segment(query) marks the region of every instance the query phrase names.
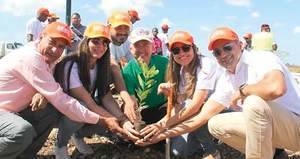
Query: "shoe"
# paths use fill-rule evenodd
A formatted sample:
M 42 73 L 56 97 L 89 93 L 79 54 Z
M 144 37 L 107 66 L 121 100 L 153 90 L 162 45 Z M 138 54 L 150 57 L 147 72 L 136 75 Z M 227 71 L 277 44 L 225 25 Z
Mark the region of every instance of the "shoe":
M 80 139 L 76 138 L 72 136 L 72 140 L 73 140 L 76 147 L 78 151 L 82 154 L 86 155 L 90 155 L 94 153 L 93 149 L 87 144 L 86 144 L 82 138 Z
M 69 155 L 68 156 L 67 147 L 66 146 L 60 147 L 60 148 L 56 146 L 55 149 L 55 158 L 58 159 L 71 159 Z

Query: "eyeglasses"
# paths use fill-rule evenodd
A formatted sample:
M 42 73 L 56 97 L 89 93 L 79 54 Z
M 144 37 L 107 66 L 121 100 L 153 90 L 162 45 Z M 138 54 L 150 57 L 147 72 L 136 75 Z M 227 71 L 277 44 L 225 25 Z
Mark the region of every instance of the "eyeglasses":
M 99 44 L 106 46 L 107 46 L 107 44 L 106 40 L 103 40 L 99 38 L 93 38 L 89 40 L 95 45 L 101 45 Z
M 216 48 L 218 49 L 213 50 L 213 54 L 215 57 L 219 57 L 221 55 L 222 51 L 222 50 L 226 53 L 230 53 L 232 51 L 233 47 L 232 45 L 234 44 L 230 43 L 225 45 L 224 45 L 222 49 L 220 48 Z
M 186 53 L 190 51 L 191 47 L 190 45 L 184 45 L 181 47 L 177 47 L 171 48 L 171 52 L 175 55 L 179 54 L 180 53 L 180 49 L 181 50 Z

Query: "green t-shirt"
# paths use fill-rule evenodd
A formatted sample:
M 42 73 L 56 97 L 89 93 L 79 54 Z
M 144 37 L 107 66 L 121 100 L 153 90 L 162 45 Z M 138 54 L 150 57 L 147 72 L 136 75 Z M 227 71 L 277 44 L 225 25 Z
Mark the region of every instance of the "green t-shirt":
M 165 57 L 157 55 L 152 55 L 148 67 L 150 68 L 155 65 L 157 71 L 159 71 L 157 75 L 152 78 L 150 78 L 157 82 L 155 82 L 152 86 L 150 92 L 144 101 L 144 104 L 139 106 L 149 107 L 147 108 L 154 107 L 158 107 L 165 103 L 166 102 L 166 98 L 162 95 L 157 95 L 157 91 L 159 84 L 165 82 L 165 77 L 168 63 L 168 59 Z M 138 76 L 139 74 L 142 79 L 146 79 L 143 75 L 142 70 L 139 65 L 136 59 L 132 60 L 124 67 L 122 71 L 123 77 L 124 78 L 127 89 L 130 95 L 135 95 L 138 100 L 137 91 L 141 87 L 138 80 Z M 139 102 L 141 104 L 142 104 L 140 100 Z

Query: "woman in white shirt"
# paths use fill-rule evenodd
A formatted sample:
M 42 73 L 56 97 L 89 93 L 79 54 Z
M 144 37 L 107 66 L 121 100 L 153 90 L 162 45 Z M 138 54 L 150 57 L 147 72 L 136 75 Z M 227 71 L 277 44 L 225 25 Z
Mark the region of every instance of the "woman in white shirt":
M 172 106 L 174 105 L 171 118 L 167 120 L 166 117 L 154 124 L 148 126 L 143 129 L 141 135 L 144 135 L 146 139 L 150 138 L 148 141 L 156 143 L 157 141 L 150 139 L 154 136 L 188 119 L 196 114 L 200 111 L 203 104 L 207 98 L 210 91 L 214 89 L 216 78 L 216 63 L 208 58 L 198 54 L 198 50 L 191 35 L 187 32 L 183 31 L 177 31 L 171 36 L 169 40 L 170 60 L 168 68 L 167 80 L 173 82 L 173 84 L 169 83 L 161 83 L 157 91 L 169 95 L 171 87 L 174 89 Z M 207 158 L 215 156 L 218 152 L 209 134 L 206 126 L 194 131 L 194 132 L 171 138 L 171 147 L 173 154 L 186 157 L 193 155 L 198 152 L 198 154 L 202 150 Z
M 55 71 L 55 77 L 66 93 L 82 102 L 86 107 L 103 117 L 118 120 L 120 125 L 125 131 L 127 136 L 133 141 L 139 139 L 134 136 L 139 134 L 133 129 L 133 126 L 122 112 L 120 108 L 112 96 L 109 85 L 110 77 L 110 51 L 108 46 L 110 42 L 109 28 L 103 24 L 95 22 L 88 25 L 85 31 L 83 39 L 79 45 L 78 50 L 73 54 L 65 57 L 61 62 L 57 64 Z M 61 159 L 70 158 L 67 153 L 67 147 L 66 147 L 71 136 L 79 152 L 83 154 L 88 155 L 93 153 L 93 149 L 83 141 L 84 134 L 80 133 L 81 128 L 86 124 L 73 121 L 66 117 L 63 117 L 58 124 L 59 129 L 57 137 L 57 143 L 55 153 L 57 159 Z

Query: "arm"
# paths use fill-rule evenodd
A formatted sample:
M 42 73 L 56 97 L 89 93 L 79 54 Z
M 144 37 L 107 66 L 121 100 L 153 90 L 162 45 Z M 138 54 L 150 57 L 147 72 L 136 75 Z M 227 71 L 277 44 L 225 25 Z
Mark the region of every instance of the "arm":
M 199 113 L 187 120 L 181 123 L 176 125 L 169 129 L 163 132 L 152 137 L 151 137 L 149 141 L 137 140 L 136 144 L 144 146 L 144 145 L 153 144 L 165 139 L 181 135 L 182 134 L 191 132 L 202 126 L 206 124 L 210 118 L 224 110 L 225 107 L 219 103 L 213 100 L 208 100 L 204 105 L 202 109 Z
M 83 86 L 81 86 L 79 87 L 70 89 L 70 95 L 72 95 L 72 96 L 80 101 L 83 101 L 89 109 L 98 114 L 101 116 L 106 117 L 113 117 L 112 115 L 100 106 L 98 106 L 92 98 L 91 96 L 86 90 Z
M 250 84 L 246 86 L 242 89 L 242 92 L 246 95 L 244 96 L 252 95 L 256 95 L 262 98 L 267 101 L 276 99 L 277 98 L 284 95 L 286 92 L 286 87 L 285 80 L 284 76 L 282 72 L 278 70 L 273 70 L 269 72 L 263 77 L 263 79 L 258 82 L 254 84 Z
M 36 56 L 29 60 L 25 60 L 17 69 L 16 67 L 16 71 L 24 80 L 30 85 L 46 98 L 51 104 L 61 112 L 73 120 L 80 122 L 84 122 L 93 124 L 97 123 L 99 119 L 99 115 L 95 113 L 90 111 L 86 108 L 81 105 L 78 101 L 64 93 L 62 89 L 53 77 L 53 76 L 49 70 L 48 66 L 40 58 Z
M 203 104 L 206 98 L 207 98 L 208 92 L 207 90 L 195 90 L 192 101 L 189 104 L 189 105 L 183 108 L 177 113 L 169 119 L 166 123 L 165 128 L 167 128 L 172 127 L 172 126 L 177 124 L 194 115 L 199 111 Z

